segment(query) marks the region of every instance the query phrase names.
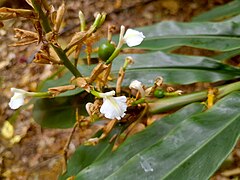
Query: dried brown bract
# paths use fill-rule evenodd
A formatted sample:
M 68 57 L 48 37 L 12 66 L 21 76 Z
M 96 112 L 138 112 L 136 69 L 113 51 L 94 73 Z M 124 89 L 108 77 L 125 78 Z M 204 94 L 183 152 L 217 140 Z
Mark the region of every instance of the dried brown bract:
M 101 73 L 104 73 L 102 72 L 110 66 L 111 65 L 107 65 L 103 63 L 99 63 L 92 71 L 92 72 L 89 79 L 89 83 L 91 83 L 96 80 Z
M 11 46 L 20 46 L 27 45 L 38 42 L 39 40 L 39 35 L 35 32 L 30 31 L 17 28 L 14 28 L 15 33 L 15 37 L 21 40 L 17 42 L 10 45 Z
M 54 25 L 54 31 L 57 32 L 59 31 L 61 24 L 63 20 L 63 16 L 65 11 L 65 4 L 64 1 L 57 11 L 56 15 L 56 19 Z
M 68 51 L 72 48 L 78 44 L 83 42 L 83 40 L 87 37 L 87 33 L 85 32 L 76 32 L 72 38 L 70 42 L 65 49 L 65 51 Z
M 74 85 L 67 85 L 65 86 L 61 86 L 50 88 L 47 90 L 54 96 L 56 96 L 61 93 L 65 92 L 69 90 L 73 90 L 77 87 Z
M 15 33 L 15 37 L 20 39 L 29 38 L 33 38 L 37 39 L 38 37 L 37 33 L 30 31 L 22 29 L 16 28 L 14 28 Z
M 56 44 L 57 40 L 57 34 L 55 32 L 51 31 L 47 33 L 46 33 L 45 37 L 48 43 L 51 43 Z
M 35 54 L 35 58 L 34 58 L 33 62 L 43 64 L 55 64 L 59 65 L 63 63 L 59 60 L 59 58 L 54 57 L 51 55 L 49 54 L 51 53 L 41 50 Z
M 72 84 L 74 84 L 79 87 L 82 88 L 88 92 L 90 92 L 91 88 L 91 87 L 87 81 L 86 78 L 80 77 L 76 78 L 75 77 L 72 81 L 71 80 Z
M 38 16 L 34 11 L 25 9 L 16 9 L 3 7 L 1 8 L 0 9 L 0 20 L 5 20 L 14 18 L 21 17 L 29 19 L 37 19 L 38 17 Z

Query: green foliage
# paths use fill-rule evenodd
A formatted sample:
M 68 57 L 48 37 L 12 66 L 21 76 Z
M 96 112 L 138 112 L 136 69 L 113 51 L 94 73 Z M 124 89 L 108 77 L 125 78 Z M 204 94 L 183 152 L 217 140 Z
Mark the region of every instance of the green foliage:
M 154 81 L 157 76 L 161 76 L 164 78 L 164 82 L 168 84 L 189 84 L 197 82 L 214 82 L 222 80 L 227 80 L 234 79 L 240 77 L 240 69 L 236 67 L 231 66 L 212 58 L 207 57 L 195 56 L 180 55 L 165 53 L 159 51 L 155 52 L 141 54 L 134 54 L 122 55 L 118 56 L 114 62 L 113 61 L 112 73 L 114 80 L 109 83 L 109 87 L 115 87 L 116 83 L 116 79 L 118 75 L 119 68 L 124 64 L 124 60 L 127 56 L 131 56 L 134 60 L 134 64 L 129 66 L 126 72 L 125 77 L 123 82 L 123 86 L 128 86 L 133 80 L 137 79 L 144 84 L 149 86 L 153 85 Z M 50 87 L 58 86 L 62 85 L 66 85 L 71 77 L 71 73 L 66 73 L 65 75 L 57 80 L 52 80 L 46 81 L 42 89 L 46 90 Z M 83 91 L 80 89 L 76 89 L 61 94 L 58 96 L 68 96 L 77 94 Z M 85 73 L 90 73 L 93 66 L 82 65 L 81 68 L 82 69 L 86 68 Z
M 112 148 L 112 144 L 109 143 L 110 137 L 110 136 L 108 137 L 95 146 L 82 146 L 78 147 L 78 148 L 71 157 L 68 162 L 67 170 L 59 179 L 59 180 L 63 180 L 68 178 L 69 177 L 77 174 L 77 173 L 85 168 L 98 159 L 105 153 L 110 153 Z
M 194 21 L 204 21 L 217 20 L 230 17 L 236 15 L 240 13 L 240 2 L 239 0 L 235 0 L 226 4 L 215 8 L 209 11 L 204 13 L 197 16 L 192 19 Z
M 219 51 L 228 51 L 235 50 L 240 48 L 240 39 L 235 37 L 215 36 L 200 36 L 196 35 L 186 36 L 176 36 L 172 35 L 174 36 L 168 36 L 158 37 L 148 38 L 140 45 L 137 47 L 140 48 L 150 50 L 162 50 L 170 48 L 183 46 L 187 46 L 204 49 Z
M 166 50 L 170 48 L 174 48 L 182 46 L 187 46 L 204 49 L 219 51 L 229 51 L 239 49 L 239 38 L 237 37 L 240 33 L 240 27 L 239 23 L 240 19 L 240 16 L 237 16 L 222 22 L 187 22 L 189 23 L 181 22 L 175 22 L 171 21 L 161 22 L 154 25 L 139 28 L 137 29 L 141 31 L 148 37 L 136 48 L 141 48 L 149 50 Z
M 163 76 L 165 84 L 189 84 L 197 82 L 217 82 L 215 81 L 234 79 L 240 77 L 240 69 L 223 63 L 216 60 L 212 58 L 196 56 L 176 55 L 163 53 L 158 51 L 158 52 L 147 53 L 143 54 L 131 54 L 130 56 L 134 59 L 135 63 L 129 67 L 126 72 L 125 77 L 123 82 L 123 86 L 128 86 L 132 81 L 136 79 L 142 82 L 147 85 L 153 85 L 154 81 L 157 76 Z M 117 76 L 118 72 L 118 68 L 123 65 L 123 60 L 130 54 L 120 56 L 114 61 L 113 66 L 113 75 Z M 113 82 L 112 86 L 116 85 Z
M 124 146 L 120 146 L 115 152 L 108 153 L 103 158 L 103 156 L 96 161 L 94 168 L 95 173 L 98 174 L 98 178 L 103 179 L 106 175 L 115 170 L 125 162 L 133 156 L 142 150 L 153 144 L 170 131 L 176 127 L 176 125 L 186 118 L 190 117 L 191 115 L 196 114 L 204 110 L 204 105 L 197 103 L 195 103 L 190 105 L 183 108 L 176 113 L 161 119 L 161 121 L 157 121 L 150 126 L 145 130 L 134 136 L 124 142 Z M 75 168 L 81 169 L 77 172 L 73 172 L 72 170 L 67 171 L 68 176 L 76 175 L 82 170 L 86 172 L 89 166 L 84 166 L 85 163 L 84 161 L 79 161 L 79 159 L 73 157 L 78 156 L 76 151 L 69 161 L 69 166 L 72 167 L 77 163 L 79 164 Z M 92 152 L 85 151 L 86 147 L 82 146 L 78 149 L 83 151 L 85 157 L 90 157 Z M 97 147 L 95 157 L 97 153 L 101 155 L 103 150 L 101 150 Z M 101 141 L 99 146 L 105 143 L 105 141 Z M 93 175 L 93 170 L 90 177 L 91 179 Z M 111 165 L 111 167 L 105 165 L 107 164 Z M 105 164 L 104 167 L 100 165 Z M 85 167 L 85 169 L 81 168 L 83 166 Z M 163 129 L 160 132 L 159 129 Z M 96 164 L 99 164 L 97 168 Z
M 148 26 L 144 27 L 138 28 L 138 30 L 143 32 L 147 36 L 146 37 L 167 36 L 171 35 L 182 36 L 193 36 L 198 35 L 205 36 L 203 35 L 214 36 L 219 36 L 223 35 L 230 36 L 236 36 L 240 34 L 240 24 L 239 26 L 240 19 L 240 15 L 237 16 L 220 22 L 185 22 L 165 21 Z
M 135 155 L 116 171 L 109 174 L 106 179 L 121 179 L 125 177 L 125 179 L 134 179 L 138 177 L 145 179 L 150 176 L 154 179 L 193 179 L 197 180 L 208 179 L 227 156 L 234 146 L 239 136 L 240 122 L 239 102 L 240 98 L 240 93 L 236 92 L 219 101 L 212 109 L 203 113 L 195 115 L 183 121 L 174 129 L 153 145 Z M 87 170 L 91 173 L 91 168 Z M 81 172 L 79 176 L 81 179 Z
M 85 109 L 85 103 L 93 101 L 93 97 L 90 95 L 86 95 L 86 93 L 82 93 L 77 95 L 64 97 L 59 97 L 51 99 L 47 98 L 35 100 L 37 101 L 34 103 L 33 116 L 34 120 L 38 123 L 43 127 L 48 128 L 69 128 L 73 126 L 76 120 L 76 113 L 75 109 L 78 108 L 79 114 L 80 115 L 87 115 L 87 113 Z
M 101 157 L 96 161 L 82 170 L 77 174 L 76 179 L 136 179 L 138 178 L 145 179 L 150 176 L 154 179 L 198 179 L 200 180 L 209 178 L 230 152 L 234 146 L 239 136 L 240 120 L 239 104 L 240 100 L 240 92 L 236 92 L 227 96 L 221 100 L 211 109 L 203 112 L 203 105 L 199 104 L 192 104 L 173 114 L 161 119 L 143 131 L 126 140 L 116 151 Z M 70 175 L 75 175 L 75 172 Z

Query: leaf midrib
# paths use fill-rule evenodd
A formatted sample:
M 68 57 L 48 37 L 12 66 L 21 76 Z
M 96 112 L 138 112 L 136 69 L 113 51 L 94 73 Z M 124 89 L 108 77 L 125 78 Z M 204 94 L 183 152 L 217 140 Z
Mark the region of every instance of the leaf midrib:
M 200 70 L 204 71 L 207 70 L 205 71 L 210 71 L 218 73 L 225 73 L 229 72 L 233 73 L 237 75 L 240 75 L 240 70 L 236 69 L 236 71 L 234 70 L 221 69 L 205 68 L 189 67 L 176 67 L 172 66 L 174 67 L 155 67 L 139 68 L 134 68 L 130 69 L 130 67 L 127 71 L 127 73 L 132 72 L 130 71 L 135 71 L 150 70 L 148 69 L 153 70 L 164 70 L 162 69 L 167 70 L 191 70 L 196 71 Z M 113 73 L 118 73 L 118 71 L 113 71 Z
M 149 37 L 144 40 L 144 42 L 147 41 L 167 39 L 185 39 L 192 38 L 190 39 L 199 38 L 210 39 L 214 39 L 218 38 L 216 39 L 232 40 L 239 40 L 240 42 L 240 35 L 238 36 L 234 36 L 234 38 L 231 34 L 231 36 L 226 36 L 220 35 L 222 36 L 216 35 L 168 35 L 164 36 L 159 36 Z

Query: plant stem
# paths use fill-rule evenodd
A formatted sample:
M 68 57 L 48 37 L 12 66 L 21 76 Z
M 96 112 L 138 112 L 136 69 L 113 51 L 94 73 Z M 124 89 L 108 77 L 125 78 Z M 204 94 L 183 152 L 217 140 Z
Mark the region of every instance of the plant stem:
M 155 114 L 156 113 L 164 112 L 174 108 L 176 108 L 190 103 L 198 101 L 201 101 L 207 98 L 208 92 L 207 90 L 203 91 L 184 95 L 175 97 L 164 98 L 156 101 L 152 103 L 149 103 L 149 110 L 150 112 Z M 218 88 L 218 92 L 216 96 L 217 99 L 221 98 L 226 95 L 234 91 L 239 90 L 240 90 L 240 82 L 236 82 L 231 84 L 230 84 L 219 87 Z
M 236 83 L 232 83 L 224 86 L 219 87 L 218 90 L 217 98 L 221 98 L 226 95 L 234 91 L 240 90 L 240 82 L 234 82 Z
M 101 98 L 99 94 L 100 93 L 94 90 L 91 90 L 90 93 L 96 97 L 99 98 Z
M 27 96 L 36 97 L 45 98 L 46 97 L 50 97 L 53 95 L 49 92 L 27 92 L 26 94 Z
M 135 105 L 141 104 L 146 102 L 145 98 L 140 98 L 142 99 L 139 99 L 133 102 L 132 105 L 133 106 L 137 106 Z
M 82 77 L 81 73 L 79 71 L 70 61 L 63 50 L 59 47 L 56 46 L 52 44 L 51 45 L 59 57 L 63 62 L 63 63 L 71 72 L 75 77 Z
M 47 17 L 42 10 L 42 9 L 40 4 L 41 3 L 36 0 L 31 0 L 33 6 L 35 11 L 39 14 L 39 19 L 45 33 L 47 33 L 51 31 L 51 27 L 49 21 Z
M 117 49 L 117 47 L 113 53 L 105 63 L 105 64 L 109 64 L 117 57 L 121 50 L 122 49 Z
M 125 28 L 126 27 L 122 26 L 121 27 L 119 38 L 119 41 L 117 46 L 115 50 L 109 58 L 105 63 L 105 64 L 109 64 L 117 57 L 121 50 L 122 45 L 124 44 L 124 40 L 123 37 L 125 32 Z

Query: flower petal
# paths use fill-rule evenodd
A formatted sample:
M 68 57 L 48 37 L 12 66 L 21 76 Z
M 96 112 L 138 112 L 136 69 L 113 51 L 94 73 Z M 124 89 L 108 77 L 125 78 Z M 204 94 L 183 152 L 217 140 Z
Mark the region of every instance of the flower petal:
M 24 104 L 24 99 L 25 97 L 28 92 L 24 90 L 15 88 L 11 88 L 11 92 L 15 93 L 14 94 L 11 98 L 9 104 L 10 108 L 13 109 L 17 109 Z
M 115 119 L 115 118 L 119 120 L 123 117 L 125 116 L 125 112 L 127 108 L 126 102 L 127 98 L 125 96 L 122 96 L 118 97 L 107 97 L 103 99 L 103 104 L 100 109 L 100 112 L 107 118 L 111 119 Z
M 143 97 L 145 96 L 145 92 L 142 86 L 142 83 L 140 81 L 136 80 L 134 80 L 134 82 L 133 80 L 129 86 L 130 89 L 134 89 L 138 90 L 141 94 L 142 98 Z
M 138 30 L 128 29 L 125 34 L 123 38 L 124 38 L 125 41 L 129 47 L 137 46 L 137 45 L 141 44 L 141 43 L 145 37 L 142 32 L 136 31 Z
M 16 93 L 22 94 L 26 94 L 28 92 L 22 89 L 15 88 L 11 88 L 11 92 Z
M 24 100 L 25 96 L 24 94 L 15 92 L 13 96 L 10 100 L 9 105 L 11 109 L 17 109 L 24 104 Z
M 113 89 L 112 91 L 104 93 L 99 93 L 99 97 L 104 98 L 108 97 L 113 96 L 115 95 L 115 91 Z
M 134 82 L 133 80 L 129 86 L 130 89 L 134 88 L 132 89 L 137 89 L 142 88 L 142 83 L 140 81 L 136 80 L 134 80 Z

